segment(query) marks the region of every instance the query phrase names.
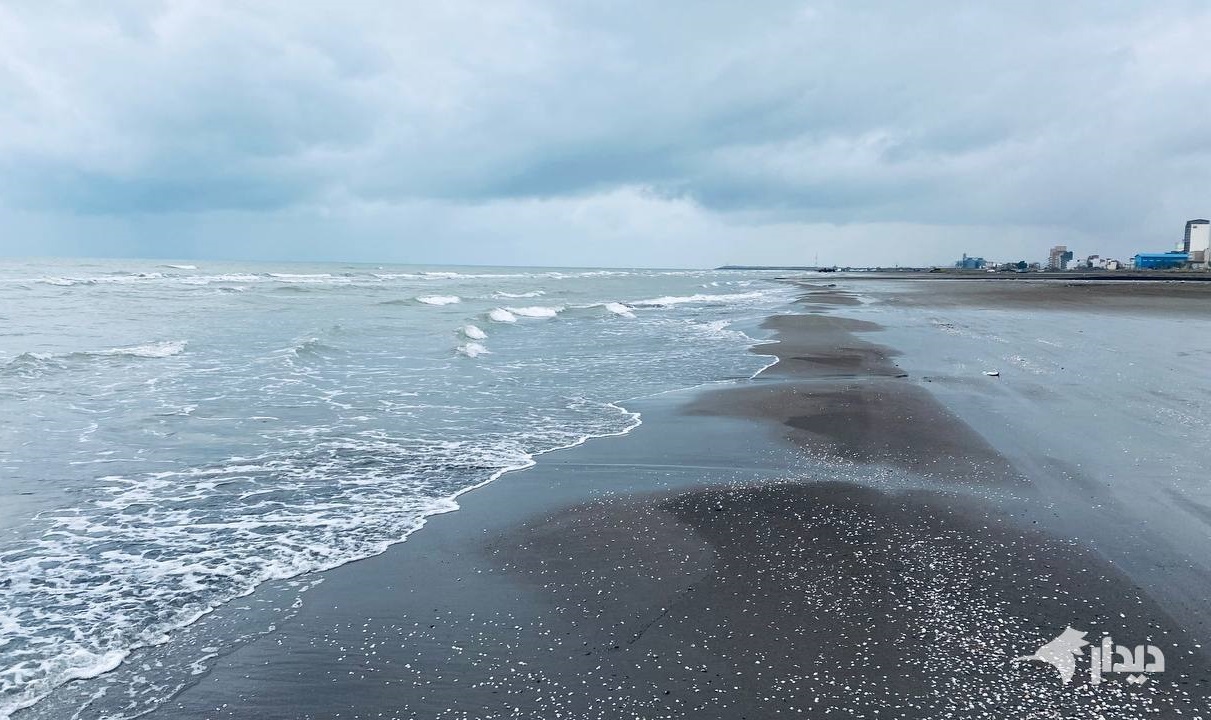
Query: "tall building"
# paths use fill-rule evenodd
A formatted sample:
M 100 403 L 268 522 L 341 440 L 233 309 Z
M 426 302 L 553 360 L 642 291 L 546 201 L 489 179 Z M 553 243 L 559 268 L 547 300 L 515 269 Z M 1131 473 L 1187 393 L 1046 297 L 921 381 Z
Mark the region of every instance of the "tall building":
M 1182 238 L 1182 252 L 1185 253 L 1193 252 L 1193 250 L 1202 250 L 1211 249 L 1207 247 L 1207 243 L 1211 242 L 1211 221 L 1203 220 L 1186 220 L 1186 237 Z M 1199 247 L 1194 246 L 1199 243 Z
M 1197 219 L 1186 222 L 1182 251 L 1188 253 L 1194 252 L 1211 250 L 1211 221 L 1204 219 Z
M 1059 245 L 1052 248 L 1049 253 L 1048 270 L 1066 270 L 1068 262 L 1073 259 L 1073 252 L 1068 250 L 1066 245 Z
M 1181 251 L 1186 253 L 1192 266 L 1196 268 L 1206 269 L 1211 268 L 1211 230 L 1211 222 L 1205 219 L 1193 219 L 1186 223 L 1183 240 L 1180 246 Z

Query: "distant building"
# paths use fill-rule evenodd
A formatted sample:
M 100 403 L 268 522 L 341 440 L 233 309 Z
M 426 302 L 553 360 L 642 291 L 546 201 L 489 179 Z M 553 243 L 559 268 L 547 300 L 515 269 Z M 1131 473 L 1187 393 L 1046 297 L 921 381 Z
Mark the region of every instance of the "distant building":
M 1211 250 L 1211 221 L 1204 219 L 1197 219 L 1186 222 L 1184 237 L 1182 245 L 1182 251 L 1187 253 Z
M 1137 254 L 1134 259 L 1134 269 L 1174 269 L 1184 267 L 1190 260 L 1190 254 L 1182 252 L 1172 251 L 1164 253 L 1145 253 Z
M 1050 251 L 1047 269 L 1052 270 L 1067 270 L 1067 263 L 1072 260 L 1074 255 L 1072 251 L 1069 251 L 1065 245 L 1060 245 L 1053 247 Z
M 983 257 L 968 257 L 965 253 L 960 261 L 955 262 L 955 268 L 969 270 L 973 270 L 984 269 L 986 262 Z
M 1091 269 L 1103 267 L 1103 262 L 1100 255 L 1091 255 L 1082 261 L 1079 261 L 1079 267 L 1086 269 Z
M 1189 220 L 1186 224 L 1182 247 L 1184 252 L 1190 254 L 1189 262 L 1196 268 L 1208 269 L 1211 258 L 1211 222 L 1205 219 Z

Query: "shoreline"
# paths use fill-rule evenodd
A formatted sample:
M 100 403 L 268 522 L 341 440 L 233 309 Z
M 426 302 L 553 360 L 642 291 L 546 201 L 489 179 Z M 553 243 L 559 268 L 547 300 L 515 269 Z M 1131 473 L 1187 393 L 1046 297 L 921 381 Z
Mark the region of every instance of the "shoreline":
M 1042 524 L 1025 510 L 1045 507 L 1032 480 L 902 366 L 903 354 L 873 341 L 883 329 L 835 313 L 862 305 L 835 288 L 812 286 L 796 314 L 772 316 L 765 325 L 779 334 L 751 351 L 777 358 L 747 381 L 677 391 L 626 403 L 644 419 L 618 436 L 544 453 L 542 461 L 461 494 L 460 511 L 429 516 L 423 529 L 379 555 L 329 570 L 276 630 L 226 652 L 193 684 L 147 717 L 552 717 L 731 717 L 836 712 L 863 717 L 1030 717 L 1087 717 L 1194 716 L 1207 708 L 1211 662 L 1195 645 L 1204 631 L 1182 626 L 1148 591 L 1079 540 L 1081 529 Z M 1009 657 L 1030 653 L 1066 625 L 1163 647 L 1173 671 L 1145 685 L 1064 688 L 1045 664 L 1010 668 Z

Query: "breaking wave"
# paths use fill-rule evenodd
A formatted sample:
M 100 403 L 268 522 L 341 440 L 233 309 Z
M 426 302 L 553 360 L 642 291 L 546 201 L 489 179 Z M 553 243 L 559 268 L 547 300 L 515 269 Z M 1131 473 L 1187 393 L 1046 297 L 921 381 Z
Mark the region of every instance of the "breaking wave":
M 509 307 L 504 309 L 514 316 L 532 318 L 553 318 L 563 311 L 564 307 L 529 306 L 531 307 Z
M 487 316 L 491 321 L 501 323 L 514 323 L 517 321 L 517 317 L 510 311 L 502 308 L 496 308 L 488 312 Z
M 418 302 L 429 305 L 441 306 L 460 303 L 462 298 L 456 296 L 422 296 L 415 298 Z
M 616 315 L 627 318 L 635 318 L 636 316 L 631 308 L 623 304 L 615 302 L 610 302 L 603 304 L 603 307 L 610 312 Z
M 686 304 L 726 304 L 750 300 L 758 300 L 768 298 L 768 294 L 760 291 L 726 294 L 698 294 L 687 296 L 667 296 L 631 302 L 630 305 L 641 307 L 665 307 Z
M 72 493 L 0 544 L 0 719 L 54 691 L 50 705 L 101 688 L 82 715 L 131 716 L 162 704 L 169 686 L 132 651 L 164 642 L 203 615 L 271 579 L 293 577 L 373 555 L 408 537 L 430 515 L 457 509 L 457 495 L 531 463 L 536 453 L 630 430 L 640 418 L 608 400 L 744 374 L 755 361 L 742 334 L 716 319 L 726 315 L 750 316 L 762 294 L 698 295 L 698 272 L 672 283 L 666 273 L 574 271 L 403 273 L 331 266 L 332 273 L 269 273 L 256 264 L 193 272 L 174 266 L 167 276 L 103 275 L 90 265 L 39 267 L 22 271 L 27 287 L 8 285 L 14 298 L 47 303 L 73 335 L 43 339 L 34 321 L 18 329 L 32 337 L 0 359 L 1 390 L 19 396 L 31 387 L 56 415 L 58 436 L 41 439 L 45 421 L 26 420 L 9 448 L 20 461 L 46 463 Z M 114 329 L 100 341 L 89 324 L 96 290 L 37 289 L 31 279 L 42 274 L 48 285 L 132 283 L 96 305 Z M 421 299 L 455 298 L 463 303 L 439 312 Z M 120 667 L 106 678 L 54 690 L 63 684 Z M 727 303 L 740 298 L 726 313 L 692 306 Z M 651 296 L 641 303 L 606 301 Z M 288 301 L 281 290 L 306 293 Z
M 94 351 L 79 351 L 56 354 L 49 354 L 30 352 L 22 353 L 0 366 L 0 373 L 22 377 L 33 377 L 52 370 L 63 370 L 87 361 L 105 358 L 130 358 L 147 359 L 166 358 L 184 353 L 188 343 L 183 340 L 154 342 L 133 346 Z
M 540 297 L 546 294 L 545 291 L 538 290 L 529 292 L 515 293 L 500 291 L 495 292 L 494 296 L 499 298 L 512 299 L 529 298 Z
M 483 345 L 479 343 L 471 342 L 458 347 L 458 352 L 471 358 L 474 358 L 484 354 L 490 354 L 490 351 Z
M 103 356 L 126 356 L 142 358 L 163 358 L 181 354 L 186 348 L 187 342 L 183 340 L 156 342 L 135 346 L 118 348 L 92 353 L 83 353 Z

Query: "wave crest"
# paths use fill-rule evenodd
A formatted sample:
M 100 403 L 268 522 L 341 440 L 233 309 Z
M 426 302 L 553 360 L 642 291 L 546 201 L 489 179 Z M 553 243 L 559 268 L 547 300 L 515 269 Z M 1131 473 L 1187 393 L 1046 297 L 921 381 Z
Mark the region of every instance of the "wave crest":
M 106 356 L 126 356 L 144 358 L 163 358 L 178 355 L 185 351 L 188 341 L 180 340 L 155 342 L 134 346 L 117 348 L 88 354 Z
M 432 296 L 422 296 L 415 298 L 418 302 L 429 305 L 440 306 L 461 303 L 461 298 L 457 296 L 447 296 L 436 295 Z
M 471 358 L 475 358 L 484 354 L 490 354 L 490 352 L 483 344 L 472 342 L 459 346 L 457 349 L 459 353 Z
M 687 296 L 668 296 L 631 302 L 630 306 L 641 307 L 664 307 L 685 304 L 723 304 L 764 298 L 769 296 L 764 292 L 750 292 L 746 293 L 716 294 L 698 294 Z
M 614 302 L 609 302 L 602 305 L 606 310 L 621 317 L 630 318 L 635 318 L 636 316 L 630 307 L 620 303 Z
M 563 311 L 563 307 L 530 306 L 528 307 L 511 307 L 505 308 L 506 311 L 518 317 L 536 318 L 553 318 Z

